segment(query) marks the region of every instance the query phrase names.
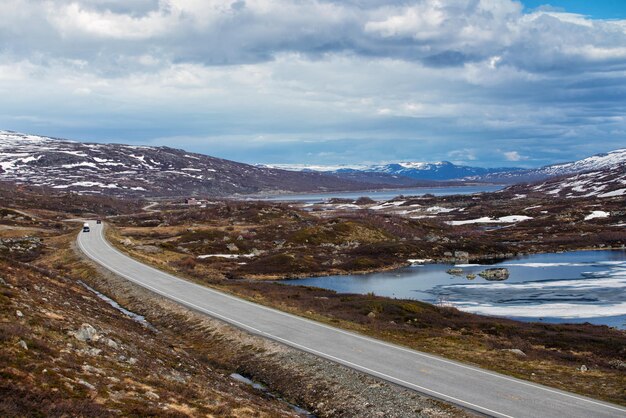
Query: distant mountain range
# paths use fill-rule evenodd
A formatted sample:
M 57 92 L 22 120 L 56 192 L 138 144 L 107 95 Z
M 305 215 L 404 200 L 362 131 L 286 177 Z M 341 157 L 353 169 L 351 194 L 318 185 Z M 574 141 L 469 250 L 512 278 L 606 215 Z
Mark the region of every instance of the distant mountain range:
M 350 178 L 358 181 L 378 174 L 380 180 L 390 175 L 398 179 L 449 181 L 463 181 L 484 182 L 504 184 L 512 184 L 532 182 L 554 177 L 611 167 L 626 161 L 626 149 L 620 149 L 611 152 L 592 156 L 578 161 L 555 164 L 533 169 L 527 169 L 512 167 L 486 168 L 458 165 L 445 161 L 433 163 L 421 162 L 407 162 L 377 165 L 326 166 L 320 165 L 270 165 L 266 166 L 301 172 L 321 172 Z
M 464 179 L 470 177 L 474 177 L 479 178 L 490 174 L 513 173 L 520 171 L 524 171 L 524 169 L 512 167 L 492 168 L 473 167 L 461 165 L 457 165 L 447 161 L 433 163 L 421 162 L 406 162 L 376 165 L 332 166 L 282 165 L 268 165 L 265 167 L 270 167 L 303 172 L 309 172 L 314 171 L 343 176 L 351 176 L 356 180 L 356 174 L 371 173 L 409 178 L 415 180 L 426 180 L 443 181 Z
M 557 164 L 535 169 L 505 168 L 483 168 L 458 165 L 448 162 L 431 163 L 413 162 L 365 166 L 315 166 L 295 165 L 255 166 L 165 147 L 86 143 L 0 130 L 0 180 L 79 192 L 85 194 L 104 194 L 116 196 L 229 196 L 241 194 L 302 192 L 329 192 L 366 190 L 385 188 L 448 186 L 480 182 L 511 184 L 539 180 L 594 170 L 608 170 L 626 163 L 626 148 L 568 163 Z

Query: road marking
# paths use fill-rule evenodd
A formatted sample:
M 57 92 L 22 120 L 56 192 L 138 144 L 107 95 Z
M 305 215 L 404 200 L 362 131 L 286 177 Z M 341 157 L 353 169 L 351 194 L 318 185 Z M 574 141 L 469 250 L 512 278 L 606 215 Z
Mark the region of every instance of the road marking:
M 136 260 L 113 247 L 104 236 L 104 228 L 100 225 L 98 234 L 103 244 L 114 253 L 143 268 L 147 268 L 168 279 L 181 282 L 187 285 L 195 286 L 204 291 L 277 314 L 301 321 L 336 332 L 422 357 L 487 375 L 581 401 L 626 413 L 625 409 L 615 406 L 520 380 L 459 363 L 432 355 L 413 350 L 336 328 L 258 304 L 182 279 Z M 78 240 L 79 246 L 87 255 L 103 267 L 116 273 L 141 286 L 149 289 L 160 295 L 231 323 L 272 339 L 282 341 L 289 345 L 296 346 L 306 351 L 318 354 L 326 358 L 330 358 L 343 364 L 349 364 L 353 367 L 362 369 L 392 381 L 398 382 L 454 401 L 506 417 L 510 416 L 424 387 L 414 384 L 339 358 L 262 331 L 243 323 L 168 294 L 129 276 L 107 265 L 96 256 L 86 250 L 81 241 L 82 234 L 79 234 Z

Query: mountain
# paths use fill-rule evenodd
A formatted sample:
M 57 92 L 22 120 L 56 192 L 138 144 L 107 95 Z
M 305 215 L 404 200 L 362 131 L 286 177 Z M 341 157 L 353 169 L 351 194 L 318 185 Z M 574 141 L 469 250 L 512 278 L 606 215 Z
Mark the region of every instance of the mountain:
M 0 180 L 47 187 L 57 190 L 75 191 L 85 194 L 104 194 L 114 196 L 176 196 L 199 195 L 222 196 L 263 192 L 317 192 L 347 190 L 359 190 L 372 188 L 373 184 L 357 182 L 318 172 L 297 172 L 259 167 L 166 147 L 136 146 L 117 144 L 85 143 L 41 136 L 23 134 L 9 131 L 0 131 Z
M 574 163 L 567 163 L 572 165 L 561 168 L 567 171 L 576 168 L 586 169 L 590 167 L 594 158 L 598 157 L 598 167 L 592 171 L 586 170 L 584 172 L 554 177 L 538 183 L 530 184 L 514 185 L 504 190 L 521 195 L 533 195 L 540 194 L 566 198 L 595 198 L 626 197 L 626 160 L 621 160 L 617 152 L 599 155 Z
M 509 172 L 493 173 L 468 177 L 468 180 L 507 183 L 511 184 L 537 181 L 548 178 L 562 176 L 577 173 L 614 167 L 618 165 L 626 162 L 626 149 L 619 149 L 605 153 L 599 154 L 576 161 L 549 165 L 540 168 L 532 169 L 517 170 Z
M 283 169 L 298 171 L 314 171 L 327 173 L 344 176 L 350 174 L 354 176 L 358 173 L 376 173 L 380 175 L 388 175 L 407 178 L 417 180 L 430 180 L 434 181 L 451 180 L 457 180 L 472 176 L 476 177 L 499 173 L 513 173 L 524 170 L 520 168 L 509 167 L 495 168 L 486 168 L 457 165 L 447 161 L 433 163 L 419 162 L 407 162 L 377 165 L 337 166 L 278 165 L 271 165 L 267 167 L 279 167 Z
M 555 164 L 533 169 L 511 168 L 507 167 L 495 168 L 486 168 L 458 165 L 445 161 L 433 163 L 419 162 L 409 162 L 375 165 L 351 165 L 341 166 L 305 165 L 301 164 L 289 165 L 284 164 L 268 166 L 288 170 L 304 172 L 322 172 L 339 176 L 350 180 L 375 182 L 380 181 L 390 182 L 394 181 L 398 184 L 407 183 L 407 179 L 426 181 L 466 181 L 508 184 L 528 183 L 570 174 L 612 167 L 622 162 L 626 162 L 626 149 L 619 149 L 608 153 L 598 154 L 578 161 Z

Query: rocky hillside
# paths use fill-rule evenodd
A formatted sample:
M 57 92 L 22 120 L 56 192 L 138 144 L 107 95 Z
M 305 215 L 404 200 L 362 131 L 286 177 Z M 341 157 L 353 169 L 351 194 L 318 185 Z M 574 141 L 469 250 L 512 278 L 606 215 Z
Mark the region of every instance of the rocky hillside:
M 551 195 L 555 197 L 576 198 L 594 197 L 603 198 L 626 196 L 626 161 L 613 164 L 598 164 L 602 168 L 575 174 L 567 175 L 549 179 L 545 181 L 530 185 L 523 185 L 513 186 L 509 189 L 521 194 L 544 194 Z M 572 169 L 576 166 L 570 166 L 563 169 Z M 626 156 L 626 150 L 622 150 L 624 155 Z M 586 165 L 583 167 L 590 167 Z M 584 165 L 580 164 L 579 167 Z
M 315 172 L 302 173 L 254 166 L 166 147 L 132 146 L 128 145 L 84 143 L 5 131 L 0 131 L 0 180 L 47 187 L 57 190 L 76 191 L 85 194 L 105 194 L 113 196 L 172 196 L 203 195 L 222 196 L 263 192 L 297 192 L 355 190 L 368 188 L 372 185 Z
M 519 183 L 537 181 L 549 178 L 564 176 L 577 173 L 582 173 L 594 170 L 610 169 L 626 163 L 626 148 L 612 151 L 607 153 L 599 154 L 573 162 L 569 162 L 550 165 L 535 169 L 519 170 L 496 173 L 490 173 L 478 176 L 469 177 L 469 179 L 479 181 L 487 181 L 503 183 Z

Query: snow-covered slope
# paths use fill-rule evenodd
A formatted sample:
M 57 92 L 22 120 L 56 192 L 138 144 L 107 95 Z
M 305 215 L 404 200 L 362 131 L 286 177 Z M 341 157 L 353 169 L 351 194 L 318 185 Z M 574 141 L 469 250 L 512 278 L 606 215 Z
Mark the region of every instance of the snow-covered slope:
M 497 173 L 490 173 L 483 175 L 469 177 L 470 180 L 509 183 L 519 183 L 535 181 L 553 177 L 566 175 L 594 170 L 599 170 L 612 167 L 626 162 L 626 149 L 619 149 L 610 152 L 596 155 L 576 161 L 545 166 L 540 168 Z
M 70 190 L 85 193 L 103 193 L 113 195 L 181 196 L 190 194 L 225 195 L 236 193 L 252 193 L 264 191 L 295 191 L 357 190 L 365 185 L 319 173 L 299 173 L 258 167 L 165 147 L 133 146 L 129 145 L 84 143 L 0 130 L 0 180 L 44 186 L 59 190 Z
M 623 163 L 626 163 L 626 148 L 612 151 L 607 153 L 599 154 L 578 161 L 546 166 L 537 170 L 551 176 L 559 176 L 574 173 L 579 173 L 592 170 L 599 170 L 616 166 Z
M 626 162 L 616 162 L 609 164 L 603 161 L 599 164 L 604 168 L 552 178 L 535 184 L 513 186 L 508 189 L 520 194 L 534 194 L 538 193 L 550 195 L 557 197 L 574 198 L 604 198 L 621 197 L 626 203 Z M 582 167 L 588 168 L 589 164 Z

